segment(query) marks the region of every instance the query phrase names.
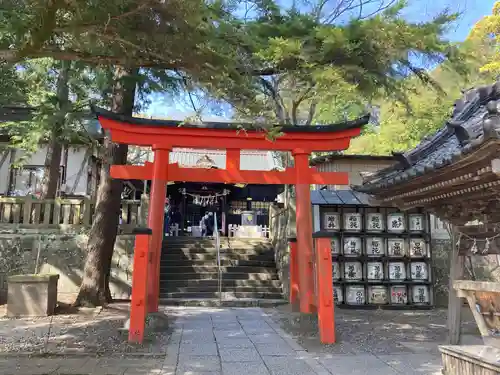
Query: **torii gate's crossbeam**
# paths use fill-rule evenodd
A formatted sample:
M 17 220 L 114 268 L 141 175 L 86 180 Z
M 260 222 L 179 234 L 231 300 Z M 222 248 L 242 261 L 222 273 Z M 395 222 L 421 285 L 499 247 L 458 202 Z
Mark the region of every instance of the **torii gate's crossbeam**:
M 311 168 L 298 178 L 295 168 L 288 168 L 284 171 L 265 171 L 243 170 L 234 168 L 228 169 L 183 168 L 175 164 L 168 164 L 167 168 L 170 181 L 201 182 L 228 183 L 267 184 L 294 184 L 298 183 L 307 184 L 338 185 L 348 185 L 348 175 L 344 172 L 317 172 L 315 168 Z M 148 162 L 145 166 L 117 165 L 111 167 L 111 177 L 118 179 L 126 179 L 149 180 L 153 180 L 153 163 Z
M 298 257 L 290 262 L 299 268 L 294 270 L 297 284 L 293 286 L 298 292 L 301 312 L 310 313 L 315 309 L 314 292 L 313 252 L 311 206 L 309 190 L 311 184 L 339 185 L 348 184 L 347 173 L 327 172 L 319 172 L 309 167 L 308 160 L 313 151 L 336 151 L 348 148 L 351 138 L 360 134 L 361 127 L 370 121 L 368 115 L 356 120 L 334 125 L 316 126 L 286 126 L 281 129 L 283 135 L 273 141 L 267 140 L 265 132 L 246 125 L 238 127 L 231 123 L 207 123 L 202 126 L 197 126 L 174 121 L 144 119 L 122 116 L 100 109 L 95 111 L 103 128 L 109 131 L 113 142 L 142 146 L 151 146 L 155 154 L 154 163 L 148 163 L 144 166 L 112 166 L 111 173 L 112 177 L 122 179 L 152 180 L 151 203 L 149 207 L 148 222 L 152 230 L 148 259 L 153 260 L 149 264 L 148 281 L 137 277 L 131 294 L 140 293 L 134 298 L 140 301 L 146 287 L 148 308 L 149 312 L 157 311 L 159 294 L 159 268 L 161 241 L 163 234 L 163 214 L 167 181 L 176 181 L 265 184 L 292 184 L 296 186 L 297 230 L 297 248 L 291 255 Z M 205 148 L 227 150 L 226 161 L 226 169 L 181 168 L 176 164 L 169 164 L 169 154 L 174 147 Z M 295 162 L 295 168 L 288 168 L 284 171 L 258 171 L 240 170 L 240 153 L 242 149 L 251 150 L 271 150 L 292 152 Z M 325 298 L 318 312 L 320 321 L 325 322 L 333 317 L 333 304 Z M 322 340 L 329 343 L 334 340 L 333 326 L 321 323 L 320 328 Z M 320 273 L 321 285 L 332 284 L 331 273 Z M 140 321 L 144 309 L 132 304 L 131 309 L 135 309 L 133 315 Z M 131 337 L 139 342 L 142 338 L 142 332 L 135 332 Z M 134 267 L 144 267 L 145 262 L 134 263 Z M 323 257 L 319 257 L 318 262 L 324 262 Z M 318 270 L 323 269 L 319 263 Z M 138 288 L 136 284 L 143 282 Z M 327 259 L 326 264 L 332 265 Z

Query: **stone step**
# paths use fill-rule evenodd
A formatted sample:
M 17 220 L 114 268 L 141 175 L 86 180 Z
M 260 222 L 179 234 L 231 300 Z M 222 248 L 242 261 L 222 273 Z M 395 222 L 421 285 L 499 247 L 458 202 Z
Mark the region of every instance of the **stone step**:
M 163 247 L 174 246 L 215 246 L 216 241 L 212 239 L 200 240 L 191 239 L 185 240 L 172 240 L 168 239 L 162 243 Z M 249 246 L 268 247 L 272 247 L 272 243 L 270 241 L 256 240 L 227 240 L 221 239 L 220 242 L 221 246 L 228 247 L 236 247 L 241 246 L 245 247 Z
M 183 248 L 169 248 L 162 249 L 162 255 L 172 254 L 178 254 L 176 255 L 185 254 L 217 254 L 217 250 L 214 248 L 203 248 L 199 247 Z M 274 254 L 273 250 L 265 249 L 250 248 L 244 249 L 240 248 L 234 249 L 229 249 L 223 248 L 219 250 L 219 254 L 244 254 L 249 255 L 270 254 Z
M 212 298 L 207 299 L 187 298 L 160 298 L 160 304 L 170 306 L 202 307 L 257 307 L 269 308 L 289 303 L 284 299 L 256 299 L 252 298 L 246 299 L 241 298 L 237 299 L 225 299 L 221 300 Z
M 201 292 L 179 293 L 178 292 L 168 293 L 160 292 L 160 299 L 174 299 L 178 298 L 197 299 L 204 299 L 219 298 L 219 292 Z M 278 299 L 283 296 L 279 293 L 265 293 L 245 292 L 223 292 L 222 294 L 224 299 L 243 298 L 268 299 Z
M 164 282 L 172 280 L 181 280 L 214 279 L 218 279 L 219 276 L 217 272 L 213 273 L 199 273 L 195 272 L 185 273 L 166 273 L 160 272 L 160 282 Z M 277 280 L 278 278 L 277 273 L 246 273 L 237 272 L 233 273 L 222 273 L 222 280 Z
M 160 265 L 160 273 L 170 274 L 185 273 L 195 272 L 198 273 L 214 273 L 218 272 L 227 273 L 237 272 L 246 273 L 275 273 L 277 272 L 275 267 L 244 266 L 221 266 L 220 268 L 216 265 L 205 265 L 207 264 L 199 265 L 190 264 L 181 266 L 177 265 Z
M 225 287 L 264 287 L 281 288 L 281 282 L 278 280 L 259 280 L 237 279 L 223 279 L 221 284 Z M 174 280 L 166 280 L 160 284 L 160 289 L 162 286 L 177 287 L 218 287 L 218 278 L 215 279 L 196 279 Z
M 205 286 L 201 285 L 197 286 L 172 286 L 167 283 L 160 286 L 160 293 L 169 293 L 176 292 L 180 293 L 201 292 L 218 292 L 219 288 L 218 285 Z M 230 286 L 222 285 L 222 292 L 244 292 L 248 293 L 252 292 L 259 293 L 275 293 L 282 294 L 282 289 L 277 287 L 269 286 L 250 287 L 236 286 Z
M 175 260 L 198 261 L 202 261 L 217 260 L 217 252 L 209 253 L 186 253 L 182 252 L 176 253 L 162 253 L 161 260 L 164 261 Z M 224 252 L 220 254 L 221 259 L 236 260 L 270 260 L 274 261 L 274 253 L 271 252 L 267 253 L 252 254 L 240 253 L 230 253 Z
M 201 260 L 179 259 L 174 258 L 166 259 L 162 259 L 159 265 L 164 266 L 204 266 L 202 265 L 211 266 L 217 266 L 217 260 L 216 258 L 208 260 Z M 240 260 L 236 259 L 234 260 L 221 258 L 221 266 L 250 266 L 265 267 L 276 268 L 275 260 L 248 260 L 244 259 Z

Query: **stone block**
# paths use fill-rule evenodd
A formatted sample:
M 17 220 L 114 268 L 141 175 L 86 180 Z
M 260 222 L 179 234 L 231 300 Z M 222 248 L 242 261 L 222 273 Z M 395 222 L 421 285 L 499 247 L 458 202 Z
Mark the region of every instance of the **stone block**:
M 37 275 L 23 275 L 9 276 L 8 281 L 7 312 L 7 316 L 11 317 L 20 316 L 46 316 L 53 315 L 57 302 L 57 286 L 59 275 L 39 274 Z

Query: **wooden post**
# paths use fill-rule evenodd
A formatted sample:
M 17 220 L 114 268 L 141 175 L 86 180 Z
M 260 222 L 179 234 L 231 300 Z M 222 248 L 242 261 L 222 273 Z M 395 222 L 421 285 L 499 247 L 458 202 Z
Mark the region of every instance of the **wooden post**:
M 297 242 L 296 238 L 290 238 L 288 239 L 290 250 L 289 272 L 290 282 L 290 303 L 292 307 L 292 311 L 296 312 L 300 311 L 299 296 L 300 292 L 299 281 L 299 272 L 298 261 L 297 246 Z
M 183 194 L 181 200 L 181 211 L 180 215 L 181 217 L 180 222 L 181 230 L 181 234 L 183 237 L 187 228 L 186 223 L 186 216 L 187 204 L 186 195 Z
M 87 197 L 83 199 L 83 223 L 81 223 L 85 226 L 90 226 L 91 222 L 91 202 L 89 198 Z
M 159 301 L 159 276 L 161 251 L 164 229 L 164 211 L 166 195 L 167 174 L 169 159 L 169 150 L 165 149 L 154 149 L 155 154 L 154 159 L 153 175 L 150 198 L 148 221 L 148 225 L 152 230 L 152 234 L 150 244 L 150 267 L 148 275 L 149 279 L 148 292 L 148 312 L 157 312 Z
M 135 229 L 133 234 L 136 234 L 135 243 L 132 279 L 132 290 L 129 331 L 128 342 L 142 343 L 144 338 L 145 323 L 148 311 L 148 306 L 147 302 L 148 294 L 148 265 L 149 242 L 152 231 L 147 227 L 146 229 Z
M 316 238 L 316 268 L 317 290 L 317 302 L 318 320 L 320 339 L 323 344 L 331 344 L 335 343 L 334 303 L 333 292 L 332 257 L 331 252 L 331 242 L 329 238 Z
M 464 264 L 464 256 L 459 256 L 459 246 L 456 245 L 458 240 L 455 229 L 451 226 L 451 243 L 450 266 L 449 287 L 448 310 L 448 343 L 452 345 L 457 345 L 460 343 L 461 327 L 461 316 L 462 302 L 460 297 L 458 297 L 457 292 L 453 287 L 454 280 L 455 281 L 463 278 Z
M 313 212 L 313 228 L 314 232 L 318 232 L 321 231 L 321 227 L 320 210 L 320 206 L 318 205 L 314 205 L 312 206 Z
M 23 225 L 27 225 L 31 223 L 32 205 L 33 201 L 33 197 L 31 195 L 27 195 L 24 200 L 23 215 Z
M 221 197 L 221 231 L 223 236 L 227 236 L 227 224 L 226 220 L 227 210 L 227 200 L 225 195 Z
M 148 196 L 145 191 L 141 196 L 140 200 L 139 213 L 139 223 L 138 221 L 139 226 L 146 226 L 148 221 L 149 201 L 149 196 Z
M 296 183 L 296 218 L 298 258 L 300 293 L 300 310 L 304 313 L 311 313 L 315 311 L 314 300 L 314 282 L 313 259 L 312 222 L 310 192 L 310 184 Z M 298 182 L 303 180 L 303 176 L 309 172 L 309 153 L 303 150 L 294 150 L 293 154 L 295 161 L 296 177 Z

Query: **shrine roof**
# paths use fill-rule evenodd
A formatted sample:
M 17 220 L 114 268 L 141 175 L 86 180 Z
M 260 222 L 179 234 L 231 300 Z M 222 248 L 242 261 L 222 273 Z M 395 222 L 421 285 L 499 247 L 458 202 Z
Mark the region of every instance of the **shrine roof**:
M 143 118 L 127 116 L 119 114 L 100 108 L 93 107 L 92 109 L 96 116 L 105 118 L 138 126 L 167 127 L 176 127 L 225 130 L 239 130 L 243 129 L 260 131 L 264 126 L 257 123 L 219 122 L 204 122 L 201 124 L 194 124 L 183 121 L 175 120 L 166 120 Z M 281 131 L 285 133 L 326 133 L 358 128 L 362 127 L 368 123 L 370 118 L 369 114 L 356 119 L 333 124 L 321 125 L 297 126 L 281 126 Z
M 174 148 L 169 158 L 169 163 L 177 163 L 181 166 L 188 167 L 195 167 L 202 162 L 208 162 L 213 167 L 221 169 L 225 169 L 226 165 L 226 150 L 201 149 L 181 148 Z M 271 151 L 249 150 L 241 150 L 240 168 L 243 170 L 260 170 L 265 171 L 270 170 L 281 169 L 282 165 L 281 158 Z
M 312 166 L 321 165 L 319 164 L 327 163 L 331 161 L 344 160 L 351 160 L 380 161 L 393 161 L 395 160 L 393 155 L 375 155 L 353 154 L 345 154 L 337 152 L 338 153 L 333 153 L 326 155 L 318 156 L 311 159 L 310 164 Z
M 494 84 L 471 89 L 464 93 L 463 97 L 455 102 L 451 118 L 434 134 L 425 138 L 413 149 L 404 153 L 393 153 L 396 164 L 381 170 L 371 176 L 360 186 L 352 187 L 358 191 L 374 194 L 406 184 L 419 177 L 437 172 L 452 165 L 480 148 L 484 143 L 493 138 L 499 138 L 500 132 L 500 116 L 499 112 L 500 96 L 500 81 Z
M 350 190 L 311 190 L 311 203 L 314 205 L 342 205 L 365 206 L 373 206 L 373 202 L 369 195 L 364 193 Z

